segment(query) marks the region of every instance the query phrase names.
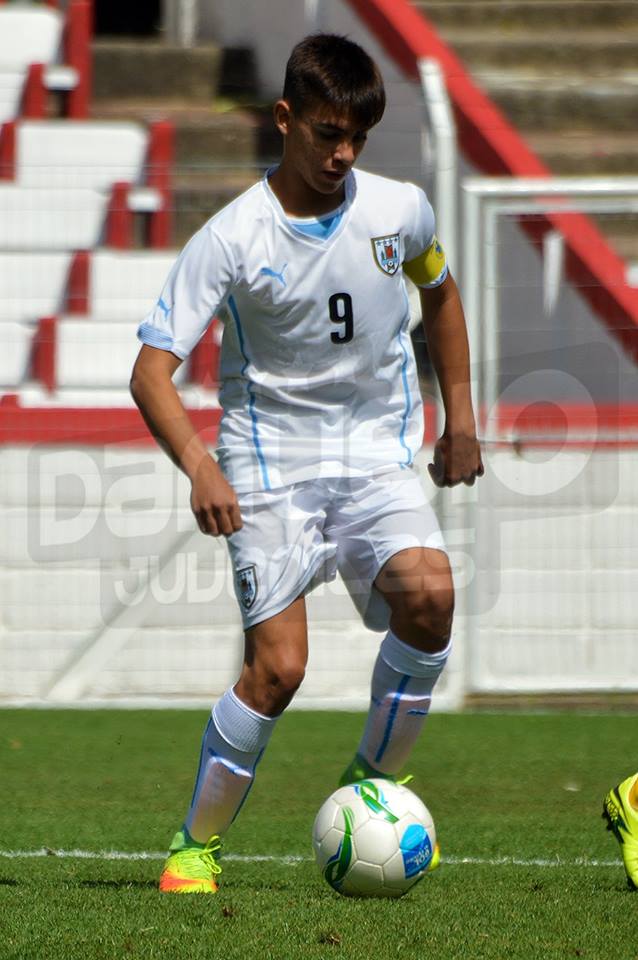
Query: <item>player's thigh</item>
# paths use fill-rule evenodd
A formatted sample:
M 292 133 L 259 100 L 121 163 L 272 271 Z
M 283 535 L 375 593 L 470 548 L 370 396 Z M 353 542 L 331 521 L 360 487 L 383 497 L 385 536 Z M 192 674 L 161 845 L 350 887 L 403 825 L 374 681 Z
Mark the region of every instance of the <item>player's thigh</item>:
M 356 494 L 338 516 L 332 533 L 338 541 L 339 570 L 366 625 L 372 630 L 387 630 L 392 610 L 383 593 L 393 588 L 401 588 L 396 576 L 400 573 L 402 580 L 410 574 L 413 581 L 427 572 L 429 577 L 435 570 L 442 573 L 437 555 L 446 558 L 444 543 L 437 517 L 426 497 L 418 477 L 412 470 L 405 470 L 369 480 L 352 488 Z M 426 571 L 421 566 L 422 553 L 433 558 Z M 402 554 L 406 555 L 398 561 L 392 559 Z M 392 573 L 380 578 L 384 570 Z
M 307 663 L 308 651 L 306 604 L 304 596 L 298 596 L 293 602 L 280 612 L 245 631 L 244 662 L 247 668 L 264 670 L 279 673 L 302 674 Z
M 245 632 L 289 609 L 286 618 L 300 617 L 305 626 L 305 611 L 293 602 L 308 590 L 310 584 L 328 568 L 336 552 L 335 545 L 326 543 L 323 533 L 324 516 L 320 508 L 320 497 L 312 484 L 297 484 L 286 488 L 238 495 L 244 526 L 227 539 L 232 564 L 235 589 Z

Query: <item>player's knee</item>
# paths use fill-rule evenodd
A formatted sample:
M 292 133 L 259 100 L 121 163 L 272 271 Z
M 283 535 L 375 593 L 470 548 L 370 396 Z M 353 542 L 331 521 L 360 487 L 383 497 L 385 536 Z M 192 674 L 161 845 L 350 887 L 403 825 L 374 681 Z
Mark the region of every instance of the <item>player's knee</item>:
M 305 663 L 291 658 L 270 665 L 267 680 L 268 693 L 273 702 L 283 710 L 288 704 L 303 681 L 305 674 Z
M 448 588 L 440 588 L 435 591 L 426 591 L 419 593 L 409 594 L 405 599 L 399 620 L 406 635 L 406 641 L 435 653 L 446 646 L 450 638 L 454 609 L 454 592 L 452 586 Z
M 428 593 L 423 596 L 416 612 L 417 623 L 428 636 L 440 638 L 447 643 L 450 637 L 454 608 L 454 592 L 452 587 L 439 589 Z

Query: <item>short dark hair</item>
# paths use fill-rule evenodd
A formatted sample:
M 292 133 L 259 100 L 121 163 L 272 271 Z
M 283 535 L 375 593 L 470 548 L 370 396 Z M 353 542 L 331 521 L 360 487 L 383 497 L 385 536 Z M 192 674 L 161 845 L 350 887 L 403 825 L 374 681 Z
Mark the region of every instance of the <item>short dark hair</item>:
M 385 107 L 385 91 L 382 77 L 376 64 L 363 48 L 346 37 L 334 34 L 316 33 L 306 37 L 293 48 L 287 64 L 282 98 L 288 101 L 294 112 L 301 114 L 311 105 L 324 105 L 334 108 L 337 112 L 348 114 L 356 122 L 369 129 L 381 120 Z

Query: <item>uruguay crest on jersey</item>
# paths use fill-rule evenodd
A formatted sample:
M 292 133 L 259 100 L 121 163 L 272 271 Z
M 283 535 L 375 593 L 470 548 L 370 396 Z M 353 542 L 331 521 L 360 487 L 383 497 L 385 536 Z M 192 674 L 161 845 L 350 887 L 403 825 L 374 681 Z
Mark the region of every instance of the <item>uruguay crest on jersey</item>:
M 390 276 L 394 275 L 398 269 L 399 265 L 399 241 L 400 237 L 398 233 L 382 237 L 371 238 L 371 241 L 376 264 L 385 273 Z

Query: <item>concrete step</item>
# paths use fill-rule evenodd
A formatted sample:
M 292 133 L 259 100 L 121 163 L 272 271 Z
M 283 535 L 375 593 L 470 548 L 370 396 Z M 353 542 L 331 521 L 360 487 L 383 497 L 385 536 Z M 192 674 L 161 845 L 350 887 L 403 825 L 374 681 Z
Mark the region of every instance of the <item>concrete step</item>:
M 196 170 L 231 163 L 235 166 L 255 165 L 260 148 L 262 120 L 259 112 L 238 108 L 229 101 L 218 99 L 207 104 L 200 104 L 178 99 L 146 99 L 93 101 L 92 116 L 97 119 L 135 120 L 146 125 L 161 120 L 170 120 L 175 126 L 175 164 L 177 169 L 192 167 Z
M 444 38 L 464 61 L 476 68 L 487 66 L 503 68 L 529 68 L 544 72 L 544 76 L 562 73 L 566 69 L 586 69 L 588 77 L 610 76 L 621 70 L 636 70 L 638 63 L 638 27 L 613 30 L 565 30 L 539 31 L 525 27 L 500 32 L 491 28 L 471 29 L 446 28 L 441 32 Z
M 582 130 L 566 128 L 556 132 L 552 131 L 522 130 L 523 135 L 529 145 L 547 164 L 555 174 L 572 176 L 587 175 L 638 175 L 638 132 L 614 133 L 589 129 Z
M 563 73 L 560 77 L 549 77 L 533 72 L 494 70 L 484 70 L 473 68 L 472 74 L 480 86 L 503 110 L 518 129 L 559 130 L 566 126 L 589 128 L 593 126 L 602 131 L 635 131 L 638 112 L 638 72 L 623 72 L 609 78 L 593 79 L 586 74 Z
M 212 100 L 219 92 L 222 70 L 222 50 L 214 45 L 200 46 L 186 49 L 151 40 L 97 40 L 92 44 L 93 58 L 93 99 L 154 97 L 187 98 L 193 101 L 206 102 Z
M 218 210 L 259 179 L 265 168 L 279 156 L 279 137 L 272 122 L 270 106 L 256 104 L 249 108 L 241 106 L 231 99 L 218 97 L 205 103 L 174 96 L 170 98 L 146 96 L 146 97 L 98 99 L 92 102 L 92 116 L 96 119 L 134 120 L 146 124 L 169 119 L 175 126 L 175 162 L 173 170 L 173 226 L 172 245 L 179 248 Z
M 549 31 L 561 28 L 571 28 L 578 30 L 588 27 L 638 26 L 638 3 L 634 0 L 415 0 L 415 4 L 436 26 L 454 28 L 461 24 L 465 27 L 485 26 L 494 29 L 505 29 L 525 26 Z
M 173 194 L 174 204 L 173 233 L 172 244 L 180 248 L 211 216 L 258 180 L 262 172 L 257 169 L 220 169 L 214 174 L 209 171 L 207 183 L 202 177 L 199 183 L 183 177 L 178 178 Z

